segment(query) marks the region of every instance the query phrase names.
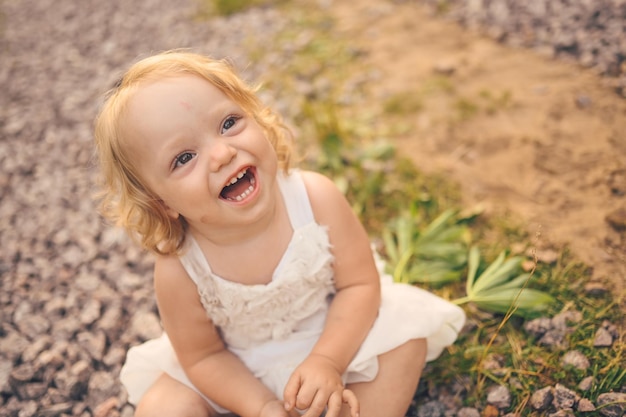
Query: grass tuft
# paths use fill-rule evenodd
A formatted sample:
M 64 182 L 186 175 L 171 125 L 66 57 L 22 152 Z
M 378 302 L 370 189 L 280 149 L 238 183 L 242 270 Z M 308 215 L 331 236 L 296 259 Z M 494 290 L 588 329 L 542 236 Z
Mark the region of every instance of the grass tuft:
M 199 6 L 198 15 L 199 18 L 207 18 L 211 16 L 228 16 L 245 11 L 250 8 L 260 6 L 275 5 L 285 1 L 286 0 L 202 0 Z

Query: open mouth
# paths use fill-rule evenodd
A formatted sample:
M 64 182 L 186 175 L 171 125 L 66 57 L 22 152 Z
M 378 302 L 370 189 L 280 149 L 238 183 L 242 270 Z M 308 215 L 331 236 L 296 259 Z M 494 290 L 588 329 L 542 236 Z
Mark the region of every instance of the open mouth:
M 237 202 L 242 201 L 254 191 L 256 181 L 253 170 L 246 168 L 239 172 L 229 180 L 228 184 L 221 190 L 220 197 L 226 200 Z

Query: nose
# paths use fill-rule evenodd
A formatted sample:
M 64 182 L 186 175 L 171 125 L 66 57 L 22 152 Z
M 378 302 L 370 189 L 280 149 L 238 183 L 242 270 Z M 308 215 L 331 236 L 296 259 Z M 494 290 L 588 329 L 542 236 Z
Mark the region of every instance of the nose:
M 209 150 L 209 167 L 211 172 L 215 172 L 219 171 L 222 167 L 230 163 L 237 153 L 236 149 L 228 144 L 221 141 L 216 141 Z

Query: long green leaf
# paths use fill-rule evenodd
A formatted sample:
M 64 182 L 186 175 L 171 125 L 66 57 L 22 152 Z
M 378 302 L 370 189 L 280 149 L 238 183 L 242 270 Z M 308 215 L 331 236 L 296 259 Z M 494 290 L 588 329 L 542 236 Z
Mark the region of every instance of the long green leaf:
M 401 253 L 411 249 L 412 246 L 413 230 L 414 229 L 412 223 L 407 219 L 402 217 L 397 220 L 396 226 L 396 232 L 398 243 L 398 248 Z
M 382 238 L 384 243 L 385 249 L 386 254 L 390 263 L 395 265 L 399 260 L 399 253 L 398 248 L 396 242 L 392 233 L 389 228 L 384 228 L 382 232 Z
M 518 276 L 503 284 L 498 286 L 498 289 L 505 289 L 520 288 L 524 286 L 526 282 L 530 279 L 531 275 L 530 273 L 523 273 L 525 274 L 518 275 Z
M 461 278 L 461 272 L 450 267 L 448 263 L 440 261 L 420 261 L 410 268 L 409 277 L 411 283 L 428 283 L 437 285 L 457 281 Z
M 464 226 L 455 225 L 451 225 L 443 229 L 441 229 L 437 235 L 432 235 L 429 239 L 425 239 L 420 235 L 417 240 L 417 242 L 444 242 L 467 242 L 469 230 Z
M 435 237 L 445 228 L 446 224 L 454 215 L 456 211 L 450 209 L 443 212 L 428 225 L 420 234 L 421 240 L 426 241 Z
M 430 244 L 416 245 L 415 250 L 417 256 L 428 258 L 457 258 L 460 256 L 464 258 L 466 257 L 466 249 L 464 245 L 459 243 L 428 243 Z
M 497 267 L 491 270 L 487 270 L 479 277 L 474 285 L 473 292 L 478 293 L 497 286 L 509 280 L 514 273 L 519 272 L 522 259 L 517 257 L 506 260 Z
M 466 293 L 468 297 L 472 294 L 472 289 L 477 272 L 480 260 L 480 254 L 479 249 L 474 245 L 470 250 L 468 261 L 468 275 L 466 283 Z
M 394 269 L 393 277 L 394 281 L 399 282 L 409 282 L 405 277 L 407 276 L 406 272 L 406 268 L 409 261 L 413 254 L 412 250 L 406 250 L 401 256 L 399 260 Z
M 502 290 L 493 290 L 474 297 L 471 301 L 475 303 L 480 307 L 484 309 L 500 313 L 506 313 L 514 301 L 516 306 L 521 312 L 540 311 L 545 309 L 548 305 L 554 301 L 553 297 L 544 292 L 532 289 L 509 288 Z
M 479 294 L 481 287 L 486 284 L 481 284 L 481 280 L 484 283 L 488 283 L 492 274 L 494 274 L 503 263 L 505 258 L 505 253 L 503 250 L 496 259 L 476 278 L 473 284 L 470 289 L 470 294 Z

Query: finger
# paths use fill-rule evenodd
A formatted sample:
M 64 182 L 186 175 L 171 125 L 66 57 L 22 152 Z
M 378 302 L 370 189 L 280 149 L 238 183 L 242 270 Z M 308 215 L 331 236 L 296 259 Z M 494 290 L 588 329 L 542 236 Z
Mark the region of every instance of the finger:
M 296 408 L 303 410 L 310 408 L 315 398 L 319 396 L 319 392 L 315 387 L 311 387 L 304 383 L 300 388 L 297 394 L 295 404 Z M 325 407 L 325 401 L 323 405 Z
M 327 404 L 328 396 L 324 395 L 318 390 L 315 396 L 304 409 L 309 408 L 303 416 L 304 417 L 317 417 L 321 416 L 325 409 Z
M 300 413 L 294 408 L 288 411 L 288 416 L 291 417 L 301 417 Z
M 341 410 L 343 404 L 342 395 L 339 391 L 334 391 L 331 395 L 328 401 L 326 417 L 338 417 Z
M 293 373 L 290 377 L 286 385 L 283 393 L 285 409 L 288 411 L 292 409 L 296 406 L 296 399 L 301 386 L 301 380 L 299 374 Z
M 348 389 L 344 389 L 342 395 L 343 403 L 347 403 L 350 408 L 351 414 L 352 417 L 358 417 L 360 414 L 360 404 L 357 397 L 352 391 Z

